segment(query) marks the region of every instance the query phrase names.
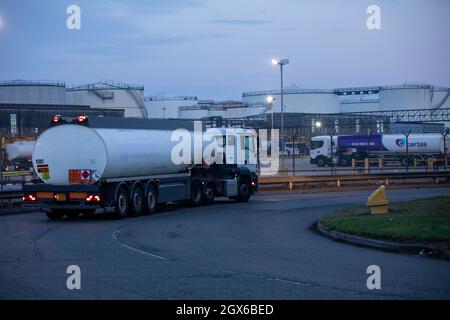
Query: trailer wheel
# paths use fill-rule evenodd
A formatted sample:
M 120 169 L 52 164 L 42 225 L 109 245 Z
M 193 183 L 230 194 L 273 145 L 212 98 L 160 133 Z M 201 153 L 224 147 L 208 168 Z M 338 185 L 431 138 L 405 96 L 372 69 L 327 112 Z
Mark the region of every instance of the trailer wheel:
M 406 167 L 407 166 L 411 164 L 411 162 L 409 158 L 407 157 L 402 157 L 400 160 L 402 166 Z
M 202 190 L 202 186 L 200 182 L 198 181 L 194 182 L 193 182 L 191 186 L 191 205 L 194 206 L 200 206 L 202 203 L 202 197 L 203 199 Z
M 115 216 L 118 218 L 124 218 L 127 216 L 129 209 L 129 200 L 128 193 L 125 187 L 121 186 L 117 193 L 117 194 L 115 202 Z
M 51 220 L 61 220 L 63 218 L 64 214 L 64 212 L 60 210 L 52 210 L 48 212 L 46 212 L 47 217 Z
M 158 196 L 156 187 L 153 185 L 149 185 L 147 189 L 145 200 L 145 208 L 144 213 L 146 214 L 155 212 L 157 208 L 158 200 Z
M 205 189 L 203 197 L 203 202 L 208 205 L 213 203 L 215 198 L 215 188 L 213 183 L 208 183 Z
M 236 197 L 236 201 L 241 202 L 246 202 L 249 200 L 252 193 L 252 191 L 250 183 L 248 179 L 242 179 L 239 184 L 238 196 Z
M 138 186 L 137 185 L 135 189 L 133 192 L 131 202 L 131 211 L 133 215 L 139 215 L 143 212 L 144 204 L 144 198 L 142 189 Z

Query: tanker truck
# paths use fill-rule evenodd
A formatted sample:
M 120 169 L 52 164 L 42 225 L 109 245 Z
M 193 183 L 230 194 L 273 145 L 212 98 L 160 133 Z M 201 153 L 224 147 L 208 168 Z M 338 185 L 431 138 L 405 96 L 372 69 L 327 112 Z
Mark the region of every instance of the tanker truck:
M 9 170 L 18 171 L 28 171 L 32 167 L 31 160 L 32 152 L 34 147 L 35 141 L 16 141 L 7 145 L 6 148 L 7 160 L 8 168 L 13 168 Z
M 194 206 L 212 203 L 216 197 L 225 197 L 241 202 L 248 201 L 258 184 L 255 156 L 255 137 L 250 130 L 242 129 L 205 129 L 200 122 L 173 120 L 161 120 L 122 118 L 91 117 L 79 116 L 71 122 L 57 118 L 52 119 L 52 126 L 41 134 L 37 140 L 32 155 L 33 166 L 42 182 L 24 186 L 23 206 L 44 209 L 49 219 L 60 219 L 65 216 L 74 217 L 80 214 L 91 215 L 101 212 L 109 213 L 118 218 L 135 215 L 146 214 L 156 211 L 159 205 L 169 202 L 188 202 Z M 243 159 L 238 161 L 236 154 L 238 150 L 243 151 Z M 208 132 L 211 137 L 207 144 L 202 137 Z M 193 147 L 201 147 L 200 160 Z M 189 137 L 181 144 L 181 135 Z M 205 156 L 207 147 L 211 151 L 209 157 Z M 179 146 L 187 146 L 183 150 Z
M 426 160 L 431 157 L 438 159 L 442 159 L 450 146 L 448 136 L 445 140 L 442 134 L 410 134 L 407 140 L 405 135 L 397 134 L 373 134 L 371 135 L 349 135 L 333 136 L 333 140 L 331 143 L 331 136 L 316 136 L 311 139 L 310 163 L 322 167 L 326 165 L 331 165 L 332 159 L 340 166 L 350 166 L 353 159 L 362 160 L 368 157 L 375 157 L 392 160 L 399 161 L 401 165 L 406 166 L 411 163 L 413 159 Z

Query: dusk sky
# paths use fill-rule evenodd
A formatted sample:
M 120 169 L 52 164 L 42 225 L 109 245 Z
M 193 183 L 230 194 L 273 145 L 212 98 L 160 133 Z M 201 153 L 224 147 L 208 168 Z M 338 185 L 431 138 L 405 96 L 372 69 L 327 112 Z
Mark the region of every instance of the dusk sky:
M 195 95 L 202 99 L 240 99 L 243 91 L 279 88 L 279 70 L 270 63 L 273 57 L 291 59 L 285 74 L 286 87 L 293 83 L 300 88 L 332 88 L 352 86 L 395 84 L 414 82 L 450 86 L 450 0 L 360 0 L 310 1 L 288 0 L 269 1 L 247 0 L 216 0 L 84 1 L 66 0 L 40 1 L 0 0 L 0 80 L 26 79 L 31 80 L 47 79 L 65 81 L 68 86 L 91 83 L 104 79 L 145 85 L 145 95 Z M 81 30 L 67 30 L 66 25 L 66 7 L 76 3 L 81 9 Z M 366 8 L 374 3 L 381 8 L 381 30 L 368 30 Z

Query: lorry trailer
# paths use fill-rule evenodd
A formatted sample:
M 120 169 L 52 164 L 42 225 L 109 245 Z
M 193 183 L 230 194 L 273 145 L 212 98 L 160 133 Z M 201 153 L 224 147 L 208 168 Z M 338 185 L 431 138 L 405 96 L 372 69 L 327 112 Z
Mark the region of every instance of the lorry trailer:
M 195 206 L 212 203 L 216 197 L 226 197 L 239 201 L 248 201 L 253 193 L 257 191 L 258 181 L 256 166 L 252 161 L 255 150 L 255 138 L 250 131 L 242 129 L 216 129 L 209 145 L 220 143 L 221 148 L 216 148 L 222 153 L 212 154 L 220 161 L 208 159 L 201 154 L 201 159 L 195 159 L 194 145 L 200 139 L 200 148 L 204 152 L 206 144 L 202 138 L 206 130 L 202 125 L 200 132 L 193 121 L 95 117 L 79 116 L 71 122 L 53 119 L 53 126 L 42 133 L 37 140 L 32 155 L 33 168 L 42 182 L 24 186 L 23 205 L 44 209 L 49 219 L 60 219 L 64 216 L 73 217 L 80 214 L 91 215 L 100 211 L 109 212 L 119 218 L 148 213 L 156 211 L 159 205 L 169 202 L 189 202 Z M 189 160 L 184 162 L 174 161 L 174 151 L 179 144 L 172 135 L 175 130 L 187 133 L 190 140 L 189 149 L 181 152 L 190 154 Z M 239 150 L 244 150 L 244 162 L 231 161 L 230 154 Z
M 352 159 L 361 160 L 370 157 L 386 158 L 399 161 L 404 167 L 411 163 L 413 159 L 426 160 L 431 157 L 438 159 L 442 158 L 448 151 L 449 145 L 449 138 L 439 134 L 410 134 L 407 139 L 406 135 L 397 134 L 373 134 L 371 135 L 349 135 L 333 136 L 333 141 L 331 141 L 331 136 L 315 136 L 311 140 L 310 162 L 320 167 L 327 165 L 331 165 L 333 160 L 340 166 L 351 166 Z

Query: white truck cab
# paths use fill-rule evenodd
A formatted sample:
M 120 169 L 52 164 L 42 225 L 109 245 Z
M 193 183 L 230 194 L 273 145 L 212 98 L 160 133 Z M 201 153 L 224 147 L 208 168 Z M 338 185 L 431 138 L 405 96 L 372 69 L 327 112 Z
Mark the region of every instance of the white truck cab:
M 331 142 L 331 136 L 316 136 L 311 139 L 310 158 L 310 163 L 315 164 L 320 167 L 322 167 L 328 164 L 331 164 L 332 158 L 331 153 L 332 149 Z M 337 136 L 333 136 L 333 148 L 335 148 L 337 141 Z

